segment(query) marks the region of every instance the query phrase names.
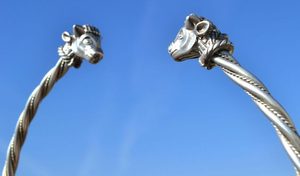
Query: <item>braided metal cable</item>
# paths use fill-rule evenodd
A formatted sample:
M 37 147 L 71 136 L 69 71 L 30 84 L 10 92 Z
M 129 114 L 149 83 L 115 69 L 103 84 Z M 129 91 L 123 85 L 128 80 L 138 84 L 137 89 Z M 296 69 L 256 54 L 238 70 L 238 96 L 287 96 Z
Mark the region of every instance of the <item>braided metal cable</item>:
M 300 176 L 300 138 L 293 123 L 288 114 L 284 109 L 271 95 L 267 88 L 252 74 L 240 66 L 240 65 L 232 56 L 234 48 L 233 44 L 229 40 L 228 36 L 220 31 L 210 20 L 195 14 L 189 14 L 184 21 L 184 26 L 180 29 L 176 37 L 168 47 L 168 51 L 175 61 L 184 61 L 190 59 L 198 58 L 201 65 L 207 69 L 211 69 L 215 66 L 220 66 L 224 73 L 243 89 L 251 97 L 255 103 L 271 122 L 275 129 L 283 145 L 295 167 L 297 176 Z
M 212 58 L 212 62 L 217 65 L 221 67 L 225 74 L 230 78 L 244 90 L 252 99 L 260 109 L 268 118 L 271 122 L 275 129 L 278 135 L 280 140 L 288 154 L 294 165 L 296 170 L 297 176 L 300 176 L 300 139 L 295 127 L 291 119 L 288 114 L 280 104 L 272 97 L 270 93 L 260 80 L 240 66 L 240 64 L 227 52 L 223 52 L 218 55 Z
M 18 165 L 21 150 L 26 138 L 29 126 L 34 117 L 41 102 L 51 90 L 56 82 L 63 77 L 72 65 L 69 60 L 64 57 L 60 57 L 59 61 L 57 63 L 44 77 L 38 86 L 34 90 L 29 97 L 24 109 L 20 115 L 16 126 L 14 134 L 11 140 L 8 148 L 6 161 L 3 169 L 2 176 L 14 176 Z
M 73 35 L 63 31 L 62 38 L 65 43 L 64 45 L 58 48 L 59 59 L 57 63 L 44 77 L 38 86 L 34 90 L 29 97 L 24 109 L 19 117 L 15 130 L 14 134 L 11 140 L 7 151 L 7 155 L 5 164 L 2 172 L 2 176 L 14 176 L 16 172 L 19 161 L 21 149 L 25 141 L 30 124 L 34 117 L 41 102 L 47 95 L 51 90 L 56 82 L 66 74 L 70 67 L 79 68 L 81 64 L 83 59 L 88 60 L 91 64 L 95 64 L 99 62 L 103 57 L 103 51 L 101 47 L 101 38 L 99 30 L 95 27 L 90 25 L 73 25 Z

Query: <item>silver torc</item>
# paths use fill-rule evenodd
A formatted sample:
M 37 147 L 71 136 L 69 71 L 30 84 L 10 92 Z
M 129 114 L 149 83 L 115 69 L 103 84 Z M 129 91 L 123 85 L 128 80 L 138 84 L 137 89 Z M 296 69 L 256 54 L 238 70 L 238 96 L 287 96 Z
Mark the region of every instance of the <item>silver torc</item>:
M 18 165 L 21 149 L 27 135 L 28 129 L 30 124 L 36 113 L 40 103 L 46 96 L 50 91 L 58 80 L 63 77 L 70 67 L 75 66 L 73 67 L 78 68 L 84 58 L 94 65 L 96 63 L 103 58 L 103 54 L 100 43 L 101 37 L 98 29 L 92 26 L 88 25 L 73 25 L 73 35 L 71 35 L 67 32 L 62 33 L 62 39 L 66 42 L 64 46 L 58 48 L 58 52 L 60 57 L 57 63 L 44 77 L 38 86 L 34 90 L 28 99 L 24 109 L 21 114 L 16 125 L 15 132 L 11 140 L 8 148 L 6 161 L 3 169 L 2 176 L 14 176 Z
M 177 61 L 183 61 L 189 59 L 199 58 L 201 65 L 208 69 L 218 66 L 223 70 L 225 74 L 243 89 L 252 99 L 255 103 L 269 119 L 274 127 L 283 145 L 294 165 L 298 176 L 300 176 L 299 172 L 300 170 L 300 139 L 295 127 L 287 112 L 284 109 L 271 95 L 262 82 L 258 80 L 255 76 L 240 66 L 240 64 L 232 57 L 233 49 L 233 45 L 228 39 L 227 35 L 220 32 L 213 23 L 206 19 L 193 14 L 186 17 L 184 26 L 180 30 L 175 39 L 170 45 L 168 50 L 171 56 Z

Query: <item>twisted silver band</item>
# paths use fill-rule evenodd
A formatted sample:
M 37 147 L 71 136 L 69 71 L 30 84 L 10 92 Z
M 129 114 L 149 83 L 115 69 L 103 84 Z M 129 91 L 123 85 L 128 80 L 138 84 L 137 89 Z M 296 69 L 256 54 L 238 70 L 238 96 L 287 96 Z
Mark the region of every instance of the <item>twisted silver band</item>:
M 65 43 L 64 45 L 58 48 L 59 59 L 57 63 L 44 77 L 38 86 L 34 90 L 31 94 L 18 120 L 15 130 L 14 134 L 10 142 L 7 152 L 7 156 L 5 164 L 2 172 L 2 176 L 14 176 L 16 172 L 20 156 L 21 149 L 25 141 L 30 124 L 36 113 L 40 103 L 47 95 L 51 90 L 56 82 L 66 74 L 70 67 L 79 68 L 81 64 L 83 59 L 88 60 L 91 64 L 95 64 L 99 62 L 103 57 L 103 51 L 101 47 L 101 40 L 100 31 L 96 27 L 89 25 L 73 25 L 73 35 L 67 32 L 63 32 L 62 39 Z
M 66 57 L 60 57 L 57 63 L 44 77 L 38 86 L 34 90 L 29 97 L 24 109 L 20 115 L 16 126 L 14 134 L 11 140 L 7 151 L 7 155 L 5 164 L 3 169 L 2 176 L 14 176 L 17 168 L 20 156 L 21 149 L 25 141 L 30 124 L 36 113 L 40 103 L 46 96 L 50 92 L 54 85 L 59 79 L 63 77 L 72 65 L 70 63 L 74 59 L 66 59 Z
M 218 55 L 212 57 L 211 61 L 215 64 L 221 67 L 225 74 L 243 89 L 252 99 L 260 109 L 268 118 L 271 122 L 275 129 L 280 140 L 288 154 L 294 165 L 296 170 L 297 176 L 300 176 L 300 139 L 295 127 L 287 112 L 284 109 L 271 95 L 270 93 L 260 80 L 240 66 L 238 62 L 234 59 L 232 55 L 227 52 L 222 52 Z

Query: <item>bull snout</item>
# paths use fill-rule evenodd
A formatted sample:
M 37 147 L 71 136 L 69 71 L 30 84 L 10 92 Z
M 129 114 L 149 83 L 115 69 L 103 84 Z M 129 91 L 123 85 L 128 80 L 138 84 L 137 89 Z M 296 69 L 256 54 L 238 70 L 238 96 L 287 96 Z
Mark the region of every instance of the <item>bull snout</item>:
M 174 42 L 173 42 L 169 45 L 168 50 L 168 52 L 175 61 L 180 61 L 182 60 L 178 58 L 178 50 L 175 46 L 174 48 Z
M 171 54 L 172 52 L 172 47 L 173 43 L 171 43 L 168 48 L 168 53 Z
M 95 64 L 99 62 L 103 57 L 104 56 L 103 51 L 104 50 L 100 49 L 97 51 L 91 49 L 91 50 L 88 51 L 87 56 L 89 57 L 88 59 L 90 63 Z

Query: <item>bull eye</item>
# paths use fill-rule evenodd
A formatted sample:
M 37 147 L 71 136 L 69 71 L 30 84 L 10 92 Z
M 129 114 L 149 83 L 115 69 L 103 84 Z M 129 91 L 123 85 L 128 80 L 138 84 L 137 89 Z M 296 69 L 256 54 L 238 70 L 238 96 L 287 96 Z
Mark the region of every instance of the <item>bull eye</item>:
M 83 39 L 82 43 L 86 45 L 91 45 L 93 43 L 91 39 L 90 38 L 87 38 Z
M 178 34 L 177 37 L 178 40 L 182 40 L 184 37 L 182 29 Z

